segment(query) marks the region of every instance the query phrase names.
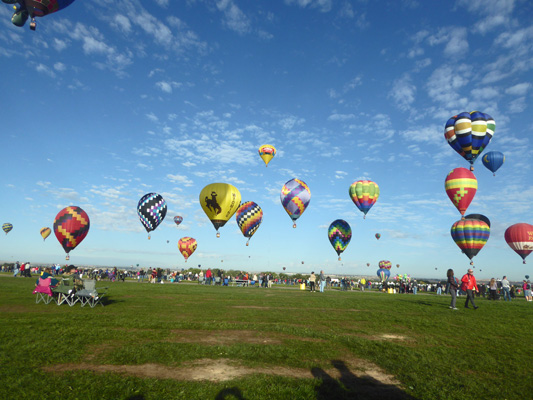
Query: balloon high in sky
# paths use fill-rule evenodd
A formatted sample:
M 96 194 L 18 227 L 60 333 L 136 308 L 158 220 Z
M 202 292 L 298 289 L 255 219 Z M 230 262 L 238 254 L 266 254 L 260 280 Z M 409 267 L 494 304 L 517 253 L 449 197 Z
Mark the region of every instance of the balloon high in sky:
M 13 4 L 15 11 L 10 21 L 16 26 L 20 27 L 24 25 L 29 18 L 31 18 L 30 29 L 35 31 L 36 27 L 35 17 L 42 17 L 61 10 L 72 4 L 75 0 L 2 0 L 3 3 L 9 4 Z
M 240 205 L 241 199 L 241 195 L 238 189 L 233 185 L 225 183 L 213 183 L 204 187 L 199 194 L 199 201 L 202 209 L 213 225 L 216 230 L 217 237 L 221 236 L 217 229 L 224 226 L 229 219 L 235 214 Z

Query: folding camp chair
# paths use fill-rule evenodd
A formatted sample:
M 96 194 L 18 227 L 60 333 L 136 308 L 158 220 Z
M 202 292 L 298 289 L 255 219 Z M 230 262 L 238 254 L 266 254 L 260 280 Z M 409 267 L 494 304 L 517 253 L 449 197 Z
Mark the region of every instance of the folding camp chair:
M 79 290 L 74 294 L 76 301 L 80 300 L 82 308 L 83 307 L 88 304 L 92 309 L 98 304 L 103 306 L 102 299 L 107 292 L 108 287 L 96 289 L 95 285 L 97 281 L 93 280 L 84 280 L 83 285 L 83 289 Z M 103 292 L 97 290 L 105 290 Z
M 53 294 L 51 286 L 50 288 L 51 282 L 52 277 L 48 277 L 44 279 L 40 277 L 37 285 L 32 294 L 36 294 L 36 304 L 42 301 L 46 304 L 49 304 L 53 298 Z
M 55 298 L 57 305 L 60 305 L 66 302 L 69 306 L 73 306 L 77 301 L 74 295 L 75 291 L 74 280 L 71 278 L 63 278 L 59 286 L 52 289 L 52 292 L 56 295 Z

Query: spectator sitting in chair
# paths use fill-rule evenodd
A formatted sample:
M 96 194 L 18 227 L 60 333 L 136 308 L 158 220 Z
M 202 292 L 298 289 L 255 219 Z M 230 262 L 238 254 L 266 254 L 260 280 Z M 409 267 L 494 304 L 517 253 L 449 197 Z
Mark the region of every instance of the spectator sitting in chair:
M 36 280 L 36 286 L 38 285 L 39 281 L 39 279 L 45 279 L 49 277 L 51 278 L 51 280 L 50 287 L 54 288 L 55 287 L 59 284 L 59 281 L 52 276 L 51 272 L 52 272 L 50 268 L 45 268 L 42 273 L 40 277 Z

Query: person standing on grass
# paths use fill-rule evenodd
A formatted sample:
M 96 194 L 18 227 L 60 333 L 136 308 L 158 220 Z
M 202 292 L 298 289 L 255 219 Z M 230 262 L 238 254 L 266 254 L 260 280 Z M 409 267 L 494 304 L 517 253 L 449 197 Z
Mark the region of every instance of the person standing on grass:
M 491 278 L 491 279 L 489 282 L 489 293 L 488 300 L 497 300 L 496 296 L 497 290 L 497 284 L 495 278 Z
M 437 293 L 435 294 L 440 295 L 442 294 L 442 283 L 439 281 L 437 284 Z
M 319 278 L 320 284 L 320 292 L 324 293 L 324 289 L 326 284 L 326 278 L 322 269 L 320 272 Z
M 502 289 L 505 301 L 511 301 L 510 290 L 510 284 L 506 276 L 503 276 L 501 283 L 502 285 Z
M 314 271 L 313 271 L 310 276 L 309 280 L 310 286 L 310 290 L 311 292 L 315 292 L 316 275 L 314 273 Z
M 455 310 L 457 310 L 456 306 L 456 302 L 458 285 L 455 279 L 453 269 L 448 269 L 447 274 L 447 284 L 448 290 L 452 297 L 451 302 L 449 308 Z
M 465 308 L 470 308 L 468 305 L 469 301 L 475 309 L 479 308 L 474 304 L 474 298 L 473 291 L 479 292 L 476 280 L 473 274 L 473 270 L 468 268 L 467 274 L 464 275 L 461 280 L 462 284 L 461 285 L 461 289 L 466 292 Z
M 532 301 L 532 298 L 531 285 L 529 280 L 524 280 L 523 283 L 524 281 L 523 287 L 525 299 L 527 301 Z

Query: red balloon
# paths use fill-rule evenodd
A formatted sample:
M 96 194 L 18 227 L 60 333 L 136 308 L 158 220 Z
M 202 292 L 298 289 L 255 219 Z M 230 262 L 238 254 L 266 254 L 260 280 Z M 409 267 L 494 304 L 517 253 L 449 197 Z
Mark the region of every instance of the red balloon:
M 505 232 L 505 239 L 508 245 L 518 254 L 522 257 L 524 265 L 526 263 L 525 259 L 533 250 L 533 225 L 525 223 L 518 223 L 509 227 Z
M 60 211 L 57 215 L 54 221 L 54 232 L 57 239 L 67 254 L 66 259 L 69 260 L 69 252 L 77 247 L 84 239 L 87 235 L 90 227 L 90 221 L 86 212 L 78 206 L 69 206 Z
M 466 168 L 455 168 L 447 176 L 445 180 L 445 189 L 448 196 L 452 202 L 463 216 L 474 197 L 477 191 L 477 180 L 474 174 Z

